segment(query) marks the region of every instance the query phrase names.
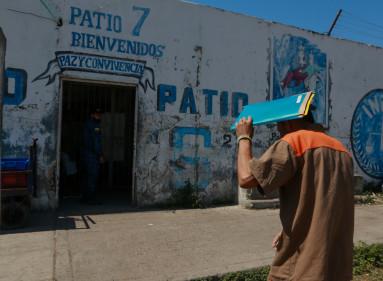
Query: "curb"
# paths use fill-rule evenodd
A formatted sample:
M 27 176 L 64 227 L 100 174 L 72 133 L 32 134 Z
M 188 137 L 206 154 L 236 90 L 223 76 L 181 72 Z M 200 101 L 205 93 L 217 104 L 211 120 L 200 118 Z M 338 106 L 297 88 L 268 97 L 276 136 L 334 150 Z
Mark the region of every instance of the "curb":
M 274 199 L 269 199 L 249 200 L 243 201 L 239 203 L 239 206 L 246 209 L 275 209 L 279 208 L 280 205 L 278 197 Z M 377 201 L 375 201 L 370 203 L 368 202 L 364 202 L 362 201 L 368 199 L 366 195 L 355 195 L 354 197 L 354 201 L 355 205 L 379 205 L 383 203 L 383 200 L 378 197 L 371 197 Z
M 239 203 L 240 206 L 247 209 L 274 209 L 279 208 L 279 199 L 264 199 L 260 200 L 247 200 Z

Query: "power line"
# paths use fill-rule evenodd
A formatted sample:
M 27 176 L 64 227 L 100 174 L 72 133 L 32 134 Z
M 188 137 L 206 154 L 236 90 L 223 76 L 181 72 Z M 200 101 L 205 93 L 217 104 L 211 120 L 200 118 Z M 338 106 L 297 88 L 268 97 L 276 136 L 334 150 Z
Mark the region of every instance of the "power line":
M 337 31 L 346 32 L 352 35 L 357 34 L 374 39 L 383 40 L 383 36 L 378 36 L 374 34 L 372 34 L 362 30 L 358 30 L 341 25 L 338 25 Z M 350 37 L 349 35 L 348 37 Z
M 379 27 L 377 28 L 383 29 L 383 25 L 380 25 L 369 21 L 361 17 L 354 15 L 354 14 L 344 10 L 345 14 L 347 14 L 352 17 L 360 21 L 361 22 L 365 22 L 363 23 L 368 24 L 372 26 Z
M 338 28 L 343 28 L 348 30 L 351 31 L 358 33 L 369 34 L 370 36 L 374 36 L 378 38 L 383 38 L 383 34 L 381 32 L 375 33 L 368 30 L 368 31 L 362 27 L 358 27 L 346 25 L 341 23 L 339 23 L 338 26 Z
M 362 22 L 356 22 L 352 19 L 347 17 L 342 17 L 342 20 L 341 18 L 340 23 L 343 23 L 353 27 L 366 29 L 370 31 L 383 33 L 383 28 L 382 28 L 375 26 L 370 25 Z
M 373 39 L 376 41 L 382 42 L 383 38 L 383 26 L 364 19 L 349 12 L 344 10 L 343 9 L 344 13 L 337 24 L 335 30 L 339 35 L 339 31 L 345 33 L 342 37 L 351 39 L 360 37 L 359 38 L 363 37 Z M 366 41 L 365 39 L 359 40 L 361 39 L 353 39 L 359 41 Z

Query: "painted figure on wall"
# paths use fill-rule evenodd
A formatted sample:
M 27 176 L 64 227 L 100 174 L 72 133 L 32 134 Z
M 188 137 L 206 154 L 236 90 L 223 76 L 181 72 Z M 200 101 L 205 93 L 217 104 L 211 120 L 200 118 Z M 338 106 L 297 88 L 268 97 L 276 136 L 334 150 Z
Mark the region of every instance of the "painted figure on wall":
M 308 91 L 315 91 L 317 95 L 314 101 L 314 105 L 317 109 L 314 114 L 316 122 L 327 125 L 327 120 L 326 116 L 327 110 L 327 100 L 326 93 L 327 83 L 326 79 L 327 75 L 327 60 L 326 55 L 322 52 L 314 45 L 304 38 L 285 35 L 280 39 L 274 39 L 273 95 L 273 99 L 276 99 Z

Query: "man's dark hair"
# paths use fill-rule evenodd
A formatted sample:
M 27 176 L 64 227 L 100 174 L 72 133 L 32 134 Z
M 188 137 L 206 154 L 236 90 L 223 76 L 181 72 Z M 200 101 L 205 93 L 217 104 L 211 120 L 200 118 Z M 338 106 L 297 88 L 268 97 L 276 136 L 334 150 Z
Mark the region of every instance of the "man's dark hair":
M 313 110 L 315 109 L 310 109 L 308 113 L 304 118 L 303 116 L 303 120 L 304 120 L 312 124 L 315 124 L 315 120 L 313 114 Z

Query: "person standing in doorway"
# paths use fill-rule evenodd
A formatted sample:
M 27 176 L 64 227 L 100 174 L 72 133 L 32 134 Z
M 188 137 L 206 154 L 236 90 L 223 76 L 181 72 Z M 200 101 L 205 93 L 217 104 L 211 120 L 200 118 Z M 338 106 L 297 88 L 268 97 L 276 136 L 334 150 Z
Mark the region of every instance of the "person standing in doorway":
M 86 203 L 100 203 L 96 197 L 97 186 L 99 178 L 100 169 L 100 165 L 103 161 L 102 151 L 101 128 L 101 120 L 102 114 L 101 109 L 97 108 L 92 110 L 89 117 L 84 126 L 83 133 L 83 137 L 81 155 L 83 167 L 83 172 L 82 195 L 81 202 Z
M 257 187 L 261 193 L 269 193 L 279 188 L 280 202 L 280 218 L 283 230 L 274 238 L 272 245 L 276 250 L 276 255 L 272 264 L 268 280 L 272 281 L 289 280 L 313 280 L 346 281 L 352 280 L 353 239 L 354 225 L 353 170 L 353 161 L 349 152 L 339 141 L 327 135 L 321 126 L 314 124 L 311 112 L 309 115 L 301 119 L 286 121 L 277 124 L 282 138 L 277 141 L 258 159 L 252 157 L 252 143 L 253 129 L 251 117 L 247 119 L 243 118 L 238 124 L 236 128 L 238 147 L 238 183 L 243 188 L 252 188 Z

